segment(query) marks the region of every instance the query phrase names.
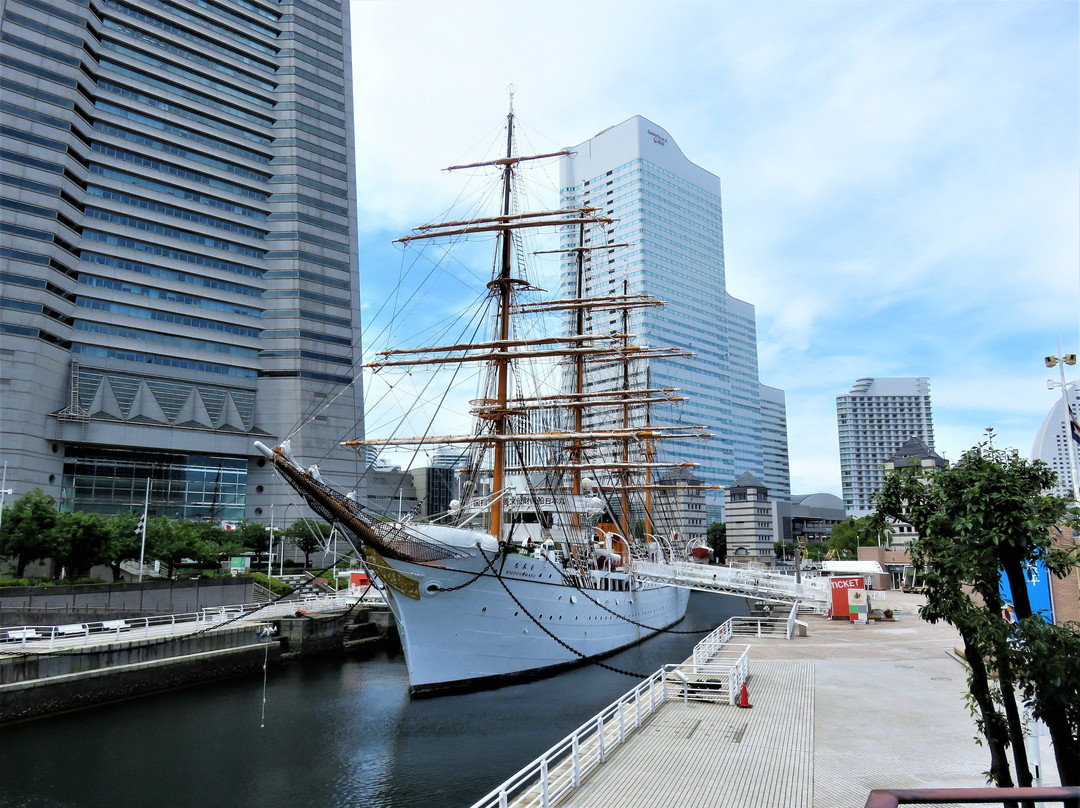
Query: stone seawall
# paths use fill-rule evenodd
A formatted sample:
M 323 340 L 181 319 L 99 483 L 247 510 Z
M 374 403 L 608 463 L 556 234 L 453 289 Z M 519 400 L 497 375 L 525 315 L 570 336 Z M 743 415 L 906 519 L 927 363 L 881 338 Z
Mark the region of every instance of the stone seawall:
M 125 639 L 52 652 L 24 649 L 15 644 L 0 647 L 0 724 L 261 670 L 264 664 L 272 665 L 313 655 L 379 645 L 394 637 L 392 619 L 385 608 L 362 607 L 347 614 L 305 615 L 270 619 L 264 624 L 251 623 L 217 628 L 196 635 L 161 638 Z
M 0 588 L 0 627 L 28 625 L 56 625 L 100 619 L 116 619 L 132 616 L 175 614 L 195 612 L 205 607 L 226 606 L 253 602 L 253 579 L 241 578 L 207 578 L 178 581 L 162 581 Z M 90 615 L 109 615 L 104 618 Z
M 217 630 L 193 637 L 176 638 L 163 643 L 160 639 L 134 640 L 52 654 L 18 654 L 0 657 L 0 723 L 8 722 L 196 683 L 261 670 L 264 663 L 277 664 L 282 656 L 279 641 L 260 635 L 257 627 L 244 626 Z

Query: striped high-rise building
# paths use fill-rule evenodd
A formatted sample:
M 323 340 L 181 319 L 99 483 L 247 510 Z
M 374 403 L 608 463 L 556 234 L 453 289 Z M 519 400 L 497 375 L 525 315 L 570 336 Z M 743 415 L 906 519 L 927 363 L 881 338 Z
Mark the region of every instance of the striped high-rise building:
M 884 483 L 884 464 L 898 452 L 911 437 L 918 438 L 931 451 L 934 447 L 934 440 L 929 381 L 927 377 L 901 377 L 897 378 L 860 378 L 848 394 L 836 397 L 843 501 L 850 516 L 863 516 L 874 511 L 873 496 L 879 492 Z
M 271 506 L 293 501 L 252 448 L 254 438 L 275 443 L 308 418 L 311 422 L 291 440 L 294 456 L 344 484 L 356 479 L 363 462 L 336 442 L 362 432 L 359 387 L 340 395 L 360 351 L 348 2 L 336 0 L 3 0 L 2 8 L 2 206 L 0 210 L 0 451 L 14 495 L 39 486 L 67 508 L 110 512 L 141 507 L 149 478 L 151 514 L 220 520 L 269 519 Z
M 585 247 L 599 247 L 606 243 L 630 245 L 612 250 L 590 250 L 584 253 L 584 289 L 577 289 L 576 262 L 569 257 L 563 267 L 563 295 L 649 294 L 666 302 L 666 306 L 630 312 L 629 329 L 638 343 L 658 347 L 676 346 L 693 352 L 694 356 L 650 360 L 651 387 L 678 388 L 688 401 L 669 412 L 654 406 L 654 420 L 705 426 L 714 437 L 704 442 L 676 441 L 661 445 L 660 459 L 696 462 L 695 477 L 712 486 L 729 486 L 746 471 L 767 482 L 775 498 L 788 499 L 787 440 L 782 391 L 762 387 L 758 375 L 755 310 L 752 305 L 729 295 L 726 289 L 720 179 L 687 159 L 668 132 L 638 115 L 578 145 L 561 162 L 561 194 L 564 207 L 592 206 L 601 215 L 617 220 L 607 233 L 587 233 Z M 614 364 L 587 377 L 586 390 L 618 389 L 620 369 Z M 617 333 L 623 328 L 620 311 L 594 316 L 588 324 L 592 331 Z M 709 521 L 722 518 L 723 490 L 709 489 L 705 496 Z M 591 426 L 617 423 L 618 412 L 592 414 Z M 578 228 L 564 228 L 562 247 L 578 247 Z M 644 387 L 644 376 L 633 381 Z
M 1069 425 L 1069 406 L 1075 417 L 1080 418 L 1080 390 L 1075 384 L 1068 392 L 1065 401 L 1058 395 L 1042 423 L 1034 441 L 1031 458 L 1041 460 L 1049 465 L 1057 475 L 1057 484 L 1052 492 L 1055 496 L 1073 497 L 1074 486 L 1078 482 L 1077 471 L 1077 458 L 1080 458 L 1080 443 L 1072 437 L 1073 433 Z

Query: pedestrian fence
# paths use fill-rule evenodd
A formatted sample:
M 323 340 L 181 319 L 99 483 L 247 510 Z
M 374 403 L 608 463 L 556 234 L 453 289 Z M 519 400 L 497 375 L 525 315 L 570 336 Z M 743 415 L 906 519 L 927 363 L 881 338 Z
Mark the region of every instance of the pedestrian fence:
M 359 599 L 356 594 L 317 595 L 311 594 L 298 599 L 278 601 L 267 605 L 247 604 L 204 608 L 200 611 L 180 614 L 98 621 L 49 626 L 28 626 L 0 629 L 0 650 L 6 647 L 32 648 L 41 650 L 85 646 L 128 639 L 135 639 L 186 634 L 232 621 L 239 623 L 262 621 L 296 614 L 347 609 L 355 605 Z
M 569 792 L 579 787 L 588 773 L 604 762 L 614 749 L 626 741 L 665 702 L 695 700 L 735 704 L 743 684 L 749 676 L 749 646 L 731 643 L 737 621 L 744 618 L 731 618 L 698 643 L 687 663 L 665 665 L 477 802 L 471 808 L 549 808 Z

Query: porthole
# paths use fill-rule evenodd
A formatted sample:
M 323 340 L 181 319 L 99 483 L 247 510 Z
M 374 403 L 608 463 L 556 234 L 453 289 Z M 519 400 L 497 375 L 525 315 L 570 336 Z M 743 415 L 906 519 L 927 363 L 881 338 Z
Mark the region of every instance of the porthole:
M 262 485 L 257 485 L 256 488 L 256 492 L 260 494 L 264 492 L 264 486 Z
M 54 443 L 51 446 L 51 450 L 54 454 L 58 452 L 59 446 L 58 448 L 58 444 Z
M 255 515 L 260 515 L 263 513 L 263 509 L 260 507 L 256 507 L 254 511 Z
M 48 480 L 49 483 L 52 484 L 55 482 L 55 476 L 54 474 L 50 474 Z
M 488 611 L 486 606 L 484 607 L 482 607 L 481 611 L 484 612 Z

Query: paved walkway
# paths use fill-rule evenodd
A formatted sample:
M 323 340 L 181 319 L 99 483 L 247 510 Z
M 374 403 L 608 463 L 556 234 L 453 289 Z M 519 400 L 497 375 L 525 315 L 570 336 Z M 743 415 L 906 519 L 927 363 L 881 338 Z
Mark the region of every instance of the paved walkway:
M 861 808 L 873 788 L 985 787 L 983 772 L 989 768 L 989 753 L 975 742 L 976 728 L 965 703 L 966 669 L 951 651 L 960 641 L 951 626 L 925 624 L 915 612 L 920 596 L 875 592 L 874 608 L 890 605 L 897 613 L 896 622 L 859 626 L 810 616 L 808 637 L 794 639 L 750 638 L 750 710 L 702 702 L 665 703 L 634 738 L 624 745 L 577 790 L 558 803 L 559 808 L 665 808 Z M 1043 742 L 1044 785 L 1058 785 L 1050 746 Z

